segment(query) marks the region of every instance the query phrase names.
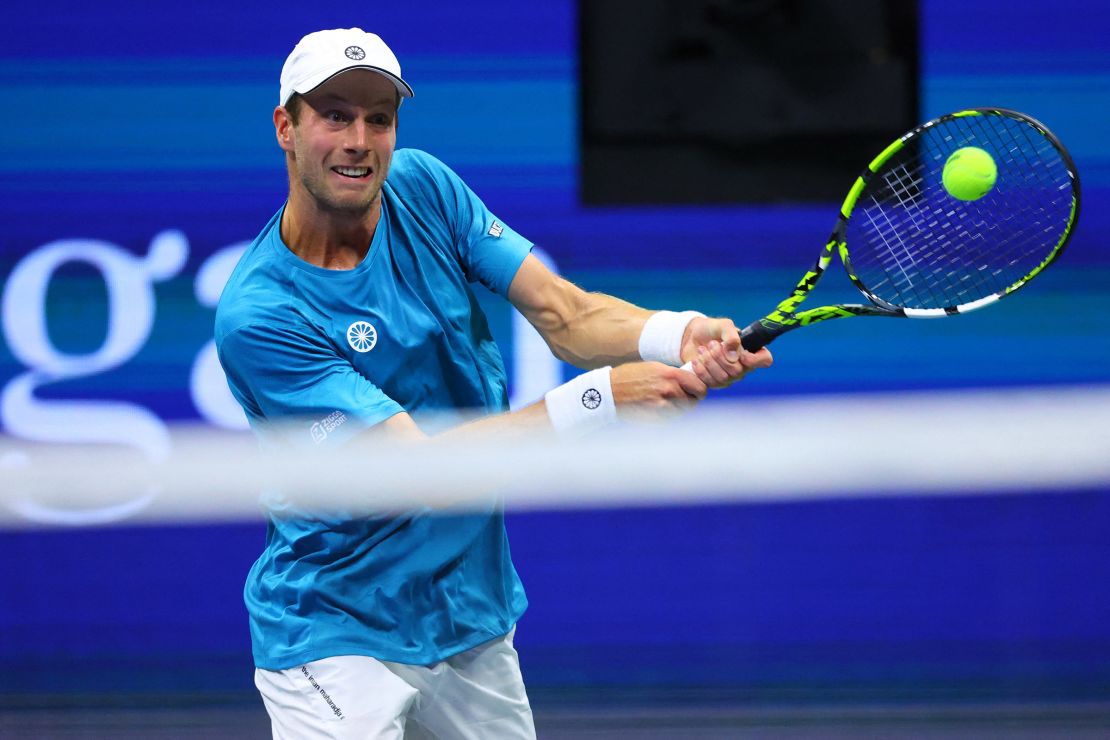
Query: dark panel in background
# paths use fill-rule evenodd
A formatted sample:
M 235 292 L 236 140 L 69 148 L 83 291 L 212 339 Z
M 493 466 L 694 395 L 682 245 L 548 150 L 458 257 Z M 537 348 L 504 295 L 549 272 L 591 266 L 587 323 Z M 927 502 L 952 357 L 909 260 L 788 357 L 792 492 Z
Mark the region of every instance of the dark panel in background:
M 893 139 L 917 123 L 918 2 L 895 0 L 656 0 L 632 3 L 619 0 L 579 1 L 580 34 L 582 197 L 587 205 L 841 200 L 860 169 Z

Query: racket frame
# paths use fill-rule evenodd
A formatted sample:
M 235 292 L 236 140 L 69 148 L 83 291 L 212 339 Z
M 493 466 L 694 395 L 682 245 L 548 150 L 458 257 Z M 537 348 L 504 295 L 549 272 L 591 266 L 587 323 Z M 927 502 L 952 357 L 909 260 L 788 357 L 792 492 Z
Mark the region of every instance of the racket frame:
M 1063 251 L 1077 224 L 1080 206 L 1081 192 L 1077 170 L 1072 158 L 1058 138 L 1040 122 L 1022 113 L 1004 108 L 989 107 L 968 109 L 944 115 L 917 126 L 893 142 L 874 158 L 853 184 L 841 206 L 835 227 L 813 267 L 805 273 L 792 292 L 767 315 L 741 330 L 741 341 L 746 349 L 754 352 L 788 331 L 822 321 L 855 316 L 875 316 L 921 318 L 938 318 L 971 311 L 989 305 L 1021 288 L 1056 260 Z M 936 125 L 963 117 L 986 115 L 1006 116 L 1026 123 L 1045 137 L 1061 156 L 1072 185 L 1072 204 L 1068 222 L 1058 242 L 1044 259 L 1027 274 L 999 292 L 967 303 L 937 308 L 911 308 L 892 304 L 875 295 L 857 276 L 852 268 L 846 237 L 849 218 L 872 176 L 910 141 Z M 842 264 L 854 286 L 869 300 L 871 304 L 839 304 L 825 305 L 801 311 L 797 310 L 820 280 L 832 259 L 834 252 L 838 253 Z

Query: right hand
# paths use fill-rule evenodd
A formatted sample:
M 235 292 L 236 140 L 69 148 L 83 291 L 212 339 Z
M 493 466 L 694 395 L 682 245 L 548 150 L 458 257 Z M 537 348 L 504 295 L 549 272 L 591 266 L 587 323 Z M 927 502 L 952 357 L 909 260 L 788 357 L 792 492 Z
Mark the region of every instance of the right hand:
M 741 379 L 749 372 L 755 369 L 771 367 L 772 357 L 769 350 L 762 348 L 754 353 L 746 351 L 741 342 L 740 333 L 731 319 L 698 317 L 689 323 L 683 335 L 681 358 L 691 365 L 691 370 L 712 389 L 724 388 Z
M 618 415 L 623 419 L 660 420 L 689 410 L 706 397 L 708 388 L 704 382 L 693 373 L 657 362 L 635 362 L 612 367 L 610 381 Z

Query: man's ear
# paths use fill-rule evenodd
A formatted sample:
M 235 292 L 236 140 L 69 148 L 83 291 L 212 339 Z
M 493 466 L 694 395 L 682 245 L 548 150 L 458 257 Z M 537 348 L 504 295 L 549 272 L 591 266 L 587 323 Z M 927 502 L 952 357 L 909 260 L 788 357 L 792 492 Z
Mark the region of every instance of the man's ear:
M 282 106 L 279 106 L 274 109 L 273 117 L 275 128 L 275 133 L 278 144 L 285 152 L 293 152 L 293 132 L 294 124 L 292 118 L 287 109 Z

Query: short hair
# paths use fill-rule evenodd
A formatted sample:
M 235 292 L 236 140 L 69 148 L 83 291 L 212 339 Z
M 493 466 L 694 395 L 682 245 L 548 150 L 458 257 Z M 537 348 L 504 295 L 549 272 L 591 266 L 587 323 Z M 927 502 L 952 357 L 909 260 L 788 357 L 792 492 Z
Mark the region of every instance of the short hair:
M 284 106 L 295 126 L 299 124 L 299 119 L 304 99 L 299 93 L 294 92 L 286 102 Z

